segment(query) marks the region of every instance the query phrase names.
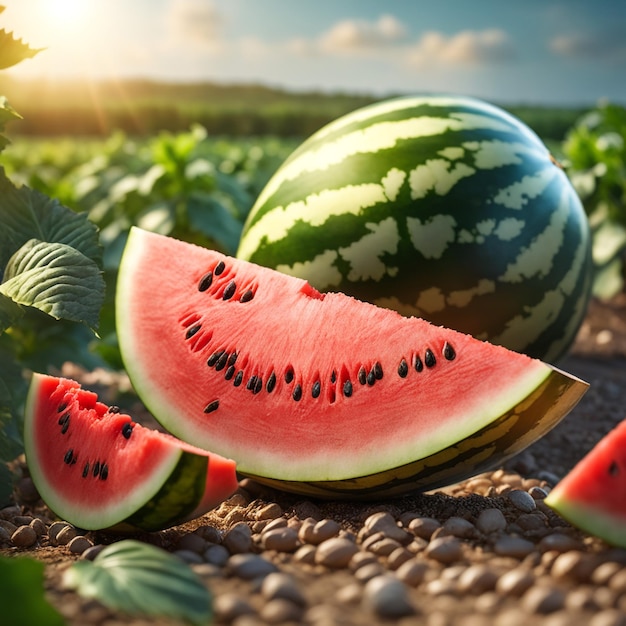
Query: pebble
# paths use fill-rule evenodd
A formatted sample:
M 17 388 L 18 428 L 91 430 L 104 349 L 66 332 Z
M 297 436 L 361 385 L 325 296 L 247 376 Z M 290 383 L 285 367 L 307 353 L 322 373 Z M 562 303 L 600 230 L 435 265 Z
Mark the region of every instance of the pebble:
M 287 574 L 279 572 L 275 572 L 267 575 L 264 579 L 261 586 L 261 594 L 268 601 L 280 598 L 302 606 L 306 605 L 306 599 L 293 577 Z
M 357 583 L 351 583 L 340 588 L 335 595 L 335 597 L 341 604 L 355 604 L 359 603 L 362 597 L 362 587 Z
M 15 547 L 26 548 L 35 545 L 38 539 L 37 534 L 33 528 L 29 525 L 18 526 L 11 536 L 11 541 Z
M 384 536 L 366 546 L 363 544 L 363 548 L 378 556 L 388 556 L 397 549 L 402 549 L 400 542 L 389 537 Z
M 203 557 L 197 553 L 190 550 L 176 550 L 172 553 L 177 556 L 185 562 L 189 564 L 199 564 L 204 563 Z
M 494 508 L 482 510 L 476 521 L 476 528 L 481 532 L 485 534 L 490 534 L 496 532 L 502 531 L 506 528 L 507 524 L 506 518 L 500 509 Z
M 315 555 L 317 550 L 315 546 L 310 544 L 306 544 L 298 548 L 294 554 L 294 560 L 300 563 L 313 564 L 315 563 Z
M 215 565 L 221 567 L 225 565 L 229 558 L 230 554 L 227 548 L 223 545 L 213 544 L 208 547 L 203 554 L 203 558 L 207 563 Z
M 272 520 L 281 517 L 283 513 L 282 508 L 276 503 L 270 503 L 258 508 L 255 515 L 255 519 L 260 520 L 265 520 L 267 519 Z
M 426 562 L 415 559 L 412 559 L 399 566 L 395 573 L 396 577 L 408 585 L 414 587 L 422 583 L 425 578 L 429 568 Z
M 330 519 L 324 519 L 314 524 L 311 530 L 310 537 L 306 540 L 309 542 L 316 545 L 339 534 L 341 527 L 339 523 Z
M 399 527 L 394 517 L 388 512 L 381 511 L 370 515 L 365 521 L 362 528 L 370 535 L 381 531 L 387 538 L 392 539 L 400 543 L 408 543 L 412 538 L 410 534 L 405 530 Z
M 264 549 L 269 550 L 275 550 L 281 552 L 294 552 L 297 548 L 299 544 L 298 533 L 294 528 L 288 527 L 284 527 L 280 528 L 275 528 L 267 532 L 263 532 L 261 536 L 261 543 Z
M 508 556 L 518 558 L 523 558 L 532 552 L 535 548 L 534 543 L 523 538 L 509 535 L 505 535 L 497 540 L 494 545 L 494 552 L 501 556 Z
M 396 570 L 405 562 L 413 558 L 413 553 L 406 548 L 400 546 L 388 555 L 387 560 L 387 565 L 388 569 L 392 570 Z
M 331 568 L 343 568 L 347 566 L 351 559 L 359 550 L 357 545 L 349 539 L 341 537 L 334 537 L 319 544 L 316 551 L 315 558 L 315 563 Z
M 594 614 L 589 621 L 589 626 L 626 626 L 626 614 L 623 612 L 613 608 L 609 608 Z
M 563 533 L 555 532 L 545 536 L 538 544 L 539 549 L 546 551 L 566 552 L 570 550 L 574 550 L 580 548 L 580 542 L 570 536 Z
M 357 551 L 351 558 L 348 567 L 352 572 L 356 572 L 360 568 L 371 563 L 378 563 L 379 561 L 377 557 L 373 554 L 369 552 L 365 551 Z
M 230 557 L 227 563 L 227 568 L 229 572 L 242 579 L 249 580 L 261 578 L 273 572 L 277 571 L 277 566 L 260 555 L 249 553 L 243 553 L 241 554 L 236 554 Z
M 93 561 L 98 554 L 106 547 L 102 544 L 96 544 L 88 548 L 81 553 L 81 559 Z
M 428 517 L 418 517 L 411 520 L 408 527 L 417 537 L 424 539 L 429 540 L 434 532 L 441 527 L 441 523 L 436 519 Z
M 517 509 L 525 513 L 529 513 L 535 510 L 537 505 L 535 499 L 526 491 L 515 489 L 506 494 L 510 503 Z
M 385 574 L 371 579 L 367 583 L 364 588 L 363 599 L 365 606 L 381 617 L 386 618 L 398 618 L 414 614 L 416 610 L 410 601 L 407 586 L 395 577 L 389 574 Z
M 198 534 L 194 533 L 188 533 L 180 538 L 177 545 L 177 549 L 188 550 L 201 554 L 205 551 L 207 547 L 207 543 L 205 539 Z
M 500 593 L 519 597 L 525 593 L 535 582 L 535 577 L 531 571 L 521 567 L 517 567 L 506 572 L 500 576 L 496 583 L 496 590 Z
M 86 537 L 81 535 L 77 535 L 67 544 L 70 552 L 77 554 L 83 554 L 87 550 L 93 546 L 93 542 Z
M 466 568 L 460 576 L 458 580 L 458 587 L 463 592 L 477 595 L 493 590 L 500 575 L 492 568 L 482 563 L 477 563 Z
M 239 595 L 232 593 L 223 593 L 214 595 L 213 606 L 215 616 L 218 620 L 230 623 L 242 615 L 250 615 L 255 614 L 255 610 L 250 603 Z
M 578 582 L 585 582 L 589 580 L 594 568 L 595 563 L 586 555 L 579 551 L 574 550 L 558 554 L 551 567 L 551 575 L 558 579 L 572 578 Z
M 279 624 L 287 622 L 300 622 L 303 612 L 302 606 L 285 599 L 278 598 L 265 603 L 260 612 L 261 618 L 266 622 L 272 624 Z
M 244 522 L 238 522 L 227 532 L 223 539 L 223 544 L 231 554 L 239 554 L 249 552 L 253 544 L 251 528 Z
M 449 535 L 461 538 L 468 538 L 473 537 L 476 533 L 475 525 L 463 518 L 454 516 L 446 520 L 438 532 L 438 536 L 445 536 Z
M 361 583 L 365 583 L 371 579 L 384 573 L 384 569 L 382 565 L 378 562 L 373 562 L 363 566 L 356 570 L 354 574 L 355 579 Z
M 0 543 L 8 543 L 11 541 L 11 537 L 12 533 L 11 533 L 5 528 L 1 526 L 0 527 Z
M 565 599 L 565 595 L 562 590 L 551 586 L 535 585 L 527 590 L 524 594 L 521 601 L 525 609 L 532 613 L 536 613 L 545 614 L 554 612 L 563 608 Z
M 623 568 L 612 576 L 608 584 L 609 588 L 613 591 L 626 595 L 626 568 Z
M 433 539 L 424 550 L 426 556 L 441 563 L 448 564 L 458 561 L 462 556 L 462 546 L 460 541 L 454 536 L 446 536 Z
M 619 563 L 612 561 L 605 561 L 596 567 L 591 575 L 591 580 L 594 584 L 601 585 L 606 585 L 610 580 L 622 567 Z

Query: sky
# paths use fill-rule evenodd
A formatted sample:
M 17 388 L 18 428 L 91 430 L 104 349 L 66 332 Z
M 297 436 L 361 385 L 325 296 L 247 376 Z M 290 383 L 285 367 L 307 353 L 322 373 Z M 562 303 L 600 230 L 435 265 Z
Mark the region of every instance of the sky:
M 20 78 L 73 77 L 90 80 L 133 77 L 180 81 L 213 81 L 231 83 L 254 83 L 296 90 L 315 90 L 373 94 L 441 92 L 471 95 L 503 103 L 587 106 L 605 100 L 626 104 L 626 2 L 622 0 L 434 0 L 220 0 L 2 0 L 7 9 L 0 17 L 0 24 L 35 47 L 47 50 L 8 71 Z

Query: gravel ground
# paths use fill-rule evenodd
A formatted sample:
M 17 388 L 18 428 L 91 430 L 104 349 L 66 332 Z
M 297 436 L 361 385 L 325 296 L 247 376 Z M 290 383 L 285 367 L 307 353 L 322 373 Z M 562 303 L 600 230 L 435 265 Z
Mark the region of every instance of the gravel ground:
M 575 529 L 545 506 L 543 500 L 551 487 L 605 434 L 626 415 L 626 297 L 607 304 L 593 303 L 572 354 L 559 366 L 591 383 L 589 392 L 569 416 L 547 436 L 497 470 L 433 493 L 364 504 L 316 501 L 283 494 L 244 480 L 234 496 L 203 518 L 177 528 L 140 537 L 178 554 L 192 565 L 214 594 L 215 623 L 245 626 L 254 624 L 369 625 L 379 623 L 416 624 L 430 626 L 533 626 L 626 626 L 626 553 Z M 0 553 L 26 554 L 46 562 L 46 592 L 71 626 L 173 624 L 172 620 L 144 620 L 112 613 L 95 601 L 86 601 L 60 587 L 63 570 L 75 559 L 92 557 L 101 547 L 117 538 L 101 533 L 85 533 L 55 519 L 38 498 L 24 466 L 14 506 L 0 510 Z M 100 373 L 87 374 L 68 365 L 62 372 L 96 386 L 106 402 L 112 402 L 125 380 Z

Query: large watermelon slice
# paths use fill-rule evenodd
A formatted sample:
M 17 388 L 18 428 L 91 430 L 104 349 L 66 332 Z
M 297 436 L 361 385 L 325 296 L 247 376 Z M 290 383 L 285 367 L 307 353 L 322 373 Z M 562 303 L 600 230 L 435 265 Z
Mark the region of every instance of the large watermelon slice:
M 626 419 L 603 438 L 556 486 L 544 501 L 566 519 L 583 530 L 599 537 L 612 544 L 626 548 Z
M 25 447 L 28 466 L 33 480 L 43 499 L 54 512 L 66 520 L 83 529 L 102 529 L 115 527 L 121 530 L 138 529 L 151 531 L 161 529 L 198 516 L 213 508 L 238 488 L 234 461 L 195 448 L 168 435 L 142 427 L 117 409 L 99 402 L 95 393 L 82 389 L 76 381 L 35 373 L 32 378 L 25 410 Z
M 117 323 L 121 350 L 129 375 L 142 399 L 166 428 L 184 440 L 235 459 L 239 471 L 293 491 L 323 495 L 364 496 L 432 488 L 484 470 L 520 450 L 554 426 L 572 408 L 588 385 L 539 361 L 475 339 L 466 335 L 335 293 L 321 294 L 305 281 L 170 238 L 133 228 L 123 256 L 117 288 Z

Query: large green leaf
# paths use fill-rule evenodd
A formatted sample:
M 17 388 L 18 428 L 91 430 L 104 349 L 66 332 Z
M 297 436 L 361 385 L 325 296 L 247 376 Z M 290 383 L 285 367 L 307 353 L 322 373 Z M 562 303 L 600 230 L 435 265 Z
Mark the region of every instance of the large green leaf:
M 94 224 L 90 222 L 85 214 L 78 214 L 63 206 L 59 202 L 25 186 L 17 188 L 5 175 L 4 170 L 0 168 L 0 231 L 0 268 L 4 266 L 11 255 L 27 241 L 34 238 L 43 241 L 62 243 L 74 248 L 99 265 L 101 261 L 101 249 L 99 245 L 97 229 Z
M 2 619 L 2 624 L 13 626 L 31 626 L 35 625 L 62 626 L 66 623 L 63 618 L 46 600 L 44 594 L 44 564 L 33 559 L 27 558 L 12 558 L 0 557 L 0 603 Z
M 23 315 L 23 309 L 9 298 L 0 294 L 0 333 L 14 325 Z
M 225 253 L 235 255 L 243 226 L 242 222 L 236 219 L 228 209 L 211 194 L 196 192 L 187 200 L 187 210 L 190 227 L 209 237 L 221 246 Z
M 206 624 L 211 616 L 211 601 L 209 592 L 201 580 L 188 565 L 178 558 L 159 548 L 134 540 L 124 540 L 106 547 L 93 561 L 78 561 L 65 572 L 64 583 L 67 587 L 76 589 L 83 597 L 96 599 L 109 608 L 131 614 L 144 614 L 186 619 L 195 624 Z
M 8 32 L 4 29 L 0 29 L 0 69 L 4 69 L 13 66 L 21 61 L 34 56 L 43 49 L 34 49 L 20 39 L 15 39 L 12 32 Z
M 12 120 L 19 119 L 22 117 L 8 104 L 6 97 L 0 95 L 0 132 L 4 132 L 6 123 Z M 0 151 L 3 150 L 10 141 L 4 135 L 0 135 Z
M 10 259 L 5 270 L 4 281 L 0 286 L 0 292 L 19 304 L 34 307 L 57 319 L 86 323 L 92 329 L 97 327 L 100 309 L 104 299 L 104 280 L 96 263 L 73 247 L 62 243 L 51 243 L 32 238 L 22 246 Z

